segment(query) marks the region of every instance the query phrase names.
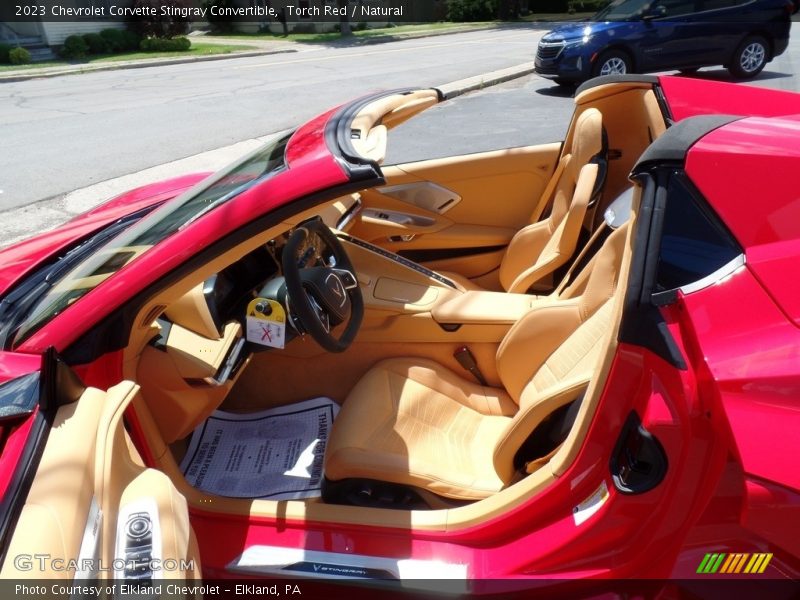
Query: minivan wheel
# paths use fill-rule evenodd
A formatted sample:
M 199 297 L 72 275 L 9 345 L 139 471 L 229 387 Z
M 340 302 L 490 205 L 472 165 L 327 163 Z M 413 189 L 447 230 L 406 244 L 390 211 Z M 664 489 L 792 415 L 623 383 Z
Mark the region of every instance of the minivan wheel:
M 743 41 L 734 54 L 728 68 L 730 72 L 734 77 L 744 79 L 753 77 L 762 71 L 767 62 L 769 47 L 767 42 L 762 36 L 750 36 Z
M 632 64 L 630 57 L 624 52 L 615 50 L 611 50 L 601 54 L 594 66 L 593 73 L 595 76 L 606 75 L 611 75 L 626 74 L 631 72 Z

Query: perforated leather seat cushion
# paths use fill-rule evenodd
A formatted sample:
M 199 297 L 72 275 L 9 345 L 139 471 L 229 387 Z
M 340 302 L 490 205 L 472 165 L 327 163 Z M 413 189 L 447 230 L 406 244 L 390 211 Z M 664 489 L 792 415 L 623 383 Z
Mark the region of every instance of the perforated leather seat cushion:
M 418 487 L 453 499 L 478 500 L 499 491 L 514 478 L 514 456 L 525 440 L 555 410 L 579 398 L 587 386 L 606 346 L 603 341 L 612 324 L 614 300 L 621 260 L 627 243 L 626 226 L 611 234 L 593 261 L 583 294 L 573 299 L 538 303 L 512 326 L 497 351 L 496 362 L 503 389 L 486 387 L 467 380 L 432 361 L 418 358 L 390 359 L 379 363 L 367 372 L 350 393 L 333 426 L 326 451 L 325 472 L 329 480 L 365 478 Z
M 350 393 L 364 401 L 346 402 L 337 418 L 335 436 L 331 436 L 326 454 L 325 473 L 331 480 L 359 477 L 419 486 L 449 498 L 480 499 L 499 491 L 505 484 L 497 475 L 493 466 L 493 448 L 505 432 L 517 406 L 503 391 L 469 382 L 432 361 L 408 358 L 383 361 L 371 369 Z

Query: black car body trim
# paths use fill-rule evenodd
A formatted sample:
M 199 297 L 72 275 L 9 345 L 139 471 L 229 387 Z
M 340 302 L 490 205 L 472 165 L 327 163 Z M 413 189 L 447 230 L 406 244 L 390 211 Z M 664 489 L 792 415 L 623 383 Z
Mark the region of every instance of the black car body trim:
M 642 154 L 632 169 L 633 173 L 638 173 L 653 165 L 668 162 L 684 163 L 688 151 L 696 142 L 709 133 L 732 122 L 739 120 L 745 117 L 730 115 L 699 115 L 684 119 L 671 127 L 654 141 Z
M 619 341 L 648 349 L 677 369 L 686 370 L 687 366 L 679 347 L 669 331 L 659 308 L 653 304 L 651 291 L 658 261 L 661 224 L 663 218 L 666 193 L 663 186 L 657 186 L 656 179 L 650 174 L 641 174 L 637 178 L 644 188 L 633 240 L 632 260 L 619 333 Z
M 637 74 L 617 74 L 615 75 L 608 75 L 598 76 L 588 80 L 580 85 L 575 92 L 576 96 L 590 89 L 604 85 L 624 83 L 631 83 L 657 85 L 659 80 L 657 76 Z
M 351 138 L 351 125 L 354 117 L 368 104 L 385 97 L 398 94 L 405 95 L 415 92 L 417 88 L 404 88 L 367 95 L 340 108 L 327 123 L 325 130 L 325 138 L 328 148 L 344 169 L 351 181 L 372 179 L 383 176 L 378 163 L 363 156 L 355 150 Z M 441 92 L 436 90 L 439 97 L 441 100 Z

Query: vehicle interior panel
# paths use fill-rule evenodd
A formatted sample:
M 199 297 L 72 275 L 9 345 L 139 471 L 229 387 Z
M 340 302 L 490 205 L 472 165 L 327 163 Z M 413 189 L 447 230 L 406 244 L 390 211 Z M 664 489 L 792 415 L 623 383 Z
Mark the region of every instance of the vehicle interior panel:
M 608 174 L 601 198 L 575 217 L 585 241 L 568 256 L 577 259 L 591 233 L 596 235 L 579 268 L 549 274 L 544 294 L 502 292 L 498 268 L 504 247 L 528 222 L 557 167 L 561 144 L 511 150 L 383 168 L 387 183 L 310 209 L 237 246 L 149 300 L 140 317 L 158 316 L 135 330 L 125 354 L 126 376 L 142 383 L 142 393 L 133 408 L 150 452 L 190 505 L 207 509 L 209 495 L 186 484 L 177 465 L 192 430 L 217 408 L 243 414 L 327 395 L 342 406 L 326 456 L 326 475 L 331 482 L 351 481 L 363 485 L 394 485 L 407 510 L 369 512 L 337 502 L 352 495 L 348 484 L 322 498 L 283 502 L 281 511 L 288 517 L 350 523 L 412 526 L 439 530 L 474 523 L 519 502 L 549 482 L 571 459 L 596 407 L 603 375 L 610 363 L 621 306 L 619 280 L 626 276 L 631 244 L 628 225 L 607 232 L 601 214 L 613 198 L 630 187 L 626 171 L 664 125 L 653 91 L 626 84 L 622 89 L 592 90 L 576 100 L 577 112 L 563 147 L 572 148 L 576 121 L 600 113 L 609 148 Z M 365 307 L 360 329 L 346 353 L 329 353 L 295 324 L 284 349 L 258 348 L 248 341 L 237 371 L 220 386 L 209 380 L 243 333 L 243 307 L 283 278 L 282 251 L 291 234 L 320 214 L 347 254 Z M 400 249 L 492 248 L 489 257 L 481 253 L 432 261 L 423 266 L 458 265 L 481 282 L 494 277 L 497 287 L 488 290 L 459 273 L 431 273 L 391 254 Z M 159 358 L 165 352 L 154 344 L 164 319 L 181 334 L 203 335 L 218 352 L 211 361 L 198 343 L 184 341 L 175 351 L 187 354 L 193 370 Z M 214 497 L 213 512 L 275 516 L 275 501 Z M 444 210 L 417 188 L 418 182 L 429 182 L 459 197 Z M 575 423 L 557 444 L 530 444 L 532 431 L 544 439 L 561 426 L 568 406 Z M 330 257 L 312 239 L 305 255 L 331 269 Z M 466 347 L 484 384 L 456 357 Z M 579 195 L 593 197 L 596 173 L 586 157 L 590 176 Z M 426 428 L 421 429 L 415 406 L 427 406 Z M 537 448 L 541 456 L 520 456 L 522 448 Z M 347 322 L 331 326 L 330 335 L 340 335 Z M 366 142 L 379 117 L 362 131 Z M 391 187 L 414 184 L 398 196 Z M 646 123 L 646 127 L 629 127 L 632 119 Z
M 123 414 L 132 401 L 139 396 L 139 387 L 126 380 L 105 392 L 88 387 L 79 400 L 59 408 L 49 435 L 51 441 L 40 461 L 38 473 L 21 514 L 10 547 L 12 553 L 35 555 L 46 549 L 52 559 L 73 560 L 77 557 L 90 558 L 98 552 L 103 565 L 113 565 L 117 559 L 128 559 L 134 551 L 147 552 L 147 556 L 158 561 L 173 560 L 182 566 L 193 560 L 194 569 L 187 571 L 185 567 L 146 573 L 153 577 L 176 578 L 199 577 L 201 570 L 199 551 L 190 523 L 187 500 L 178 490 L 173 480 L 161 470 L 145 467 L 132 443 L 123 423 Z M 47 561 L 48 568 L 20 569 L 15 561 L 5 561 L 2 573 L 3 578 L 66 579 L 76 574 L 68 569 L 57 569 L 59 562 Z M 132 522 L 146 514 L 147 530 L 141 530 Z M 92 573 L 87 570 L 82 576 L 91 577 Z

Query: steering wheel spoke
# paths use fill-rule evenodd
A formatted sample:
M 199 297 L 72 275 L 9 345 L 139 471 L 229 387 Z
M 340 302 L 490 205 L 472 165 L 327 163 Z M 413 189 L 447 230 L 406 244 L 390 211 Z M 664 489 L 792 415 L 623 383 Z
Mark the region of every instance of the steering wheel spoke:
M 338 275 L 344 286 L 346 290 L 354 289 L 358 287 L 358 280 L 353 272 L 345 269 L 338 269 L 334 268 L 333 271 Z

